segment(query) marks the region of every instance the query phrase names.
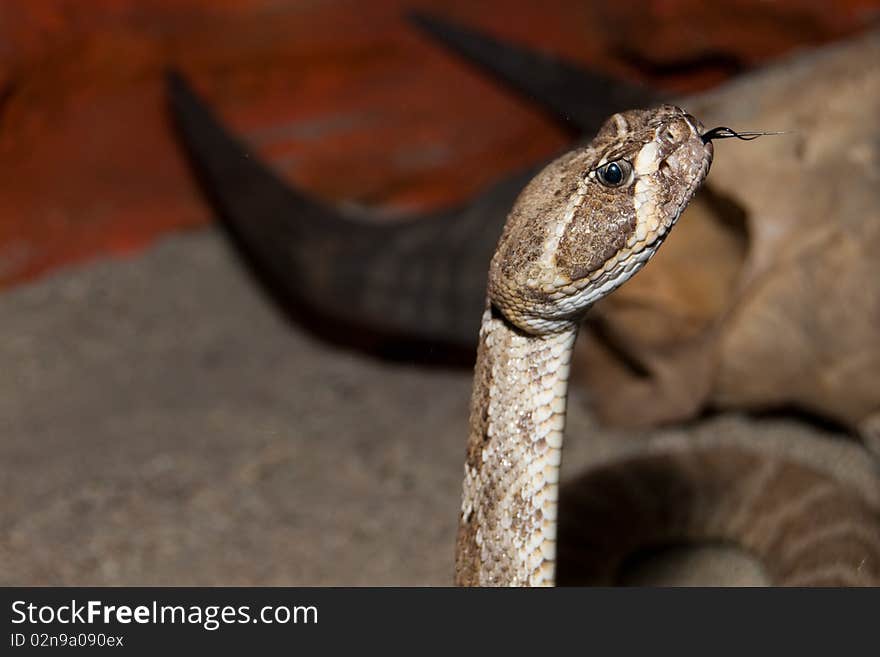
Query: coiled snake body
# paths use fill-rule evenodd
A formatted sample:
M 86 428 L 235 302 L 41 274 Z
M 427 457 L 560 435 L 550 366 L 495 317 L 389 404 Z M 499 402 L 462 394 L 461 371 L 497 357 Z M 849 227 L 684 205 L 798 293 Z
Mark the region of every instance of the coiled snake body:
M 579 322 L 590 305 L 626 281 L 650 259 L 708 173 L 713 153 L 712 141 L 703 141 L 703 125 L 679 108 L 667 105 L 655 109 L 624 112 L 611 117 L 588 146 L 568 153 L 547 166 L 523 191 L 511 211 L 490 266 L 486 307 L 482 321 L 474 383 L 456 561 L 457 585 L 550 585 L 554 583 L 558 484 L 570 358 Z

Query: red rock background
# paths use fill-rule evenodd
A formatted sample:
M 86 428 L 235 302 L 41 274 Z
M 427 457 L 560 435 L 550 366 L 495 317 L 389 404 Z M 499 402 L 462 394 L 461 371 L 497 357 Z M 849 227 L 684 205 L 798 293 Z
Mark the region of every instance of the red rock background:
M 466 197 L 500 175 L 543 157 L 566 142 L 566 136 L 545 118 L 421 36 L 402 19 L 403 10 L 417 6 L 627 77 L 678 91 L 698 90 L 796 48 L 827 42 L 879 23 L 880 0 L 805 0 L 705 2 L 678 0 L 627 2 L 552 0 L 421 1 L 381 0 L 4 0 L 0 5 L 0 290 L 61 266 L 101 255 L 131 254 L 166 232 L 196 227 L 211 219 L 169 130 L 163 99 L 162 71 L 171 66 L 184 70 L 227 120 L 287 177 L 324 198 L 379 206 L 390 211 L 434 206 Z

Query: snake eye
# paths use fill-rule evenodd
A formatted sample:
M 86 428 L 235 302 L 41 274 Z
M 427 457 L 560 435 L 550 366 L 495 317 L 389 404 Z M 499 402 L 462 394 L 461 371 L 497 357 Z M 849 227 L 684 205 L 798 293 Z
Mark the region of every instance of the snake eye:
M 619 187 L 626 183 L 631 179 L 632 171 L 632 165 L 626 160 L 619 160 L 610 162 L 596 169 L 596 175 L 600 183 L 609 187 Z

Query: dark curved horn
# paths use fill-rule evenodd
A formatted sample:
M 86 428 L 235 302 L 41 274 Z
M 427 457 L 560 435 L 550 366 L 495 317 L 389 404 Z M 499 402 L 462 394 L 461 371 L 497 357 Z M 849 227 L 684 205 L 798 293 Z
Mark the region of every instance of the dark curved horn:
M 513 199 L 528 179 L 528 174 L 507 180 L 464 208 L 404 219 L 391 225 L 377 223 L 318 202 L 295 189 L 272 172 L 246 144 L 231 135 L 179 74 L 169 73 L 167 80 L 172 117 L 192 164 L 222 220 L 246 254 L 284 295 L 336 320 L 353 321 L 384 333 L 424 340 L 474 346 L 482 310 L 485 279 L 491 253 Z

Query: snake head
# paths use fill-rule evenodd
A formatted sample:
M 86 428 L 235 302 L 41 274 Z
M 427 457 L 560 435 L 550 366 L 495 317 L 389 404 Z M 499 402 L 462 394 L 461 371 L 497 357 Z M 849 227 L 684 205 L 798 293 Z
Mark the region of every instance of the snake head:
M 576 322 L 591 305 L 630 278 L 651 258 L 709 172 L 713 154 L 712 141 L 702 139 L 703 125 L 679 107 L 666 105 L 651 109 L 626 111 L 609 118 L 588 146 L 572 151 L 551 163 L 528 184 L 514 204 L 490 267 L 488 293 L 493 306 L 517 327 L 531 334 L 559 331 Z

